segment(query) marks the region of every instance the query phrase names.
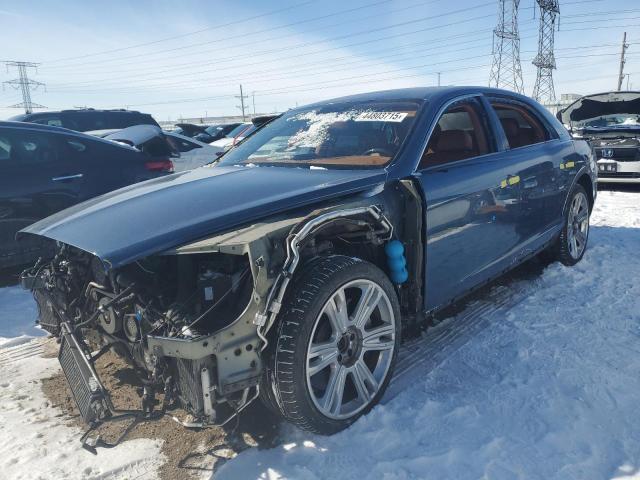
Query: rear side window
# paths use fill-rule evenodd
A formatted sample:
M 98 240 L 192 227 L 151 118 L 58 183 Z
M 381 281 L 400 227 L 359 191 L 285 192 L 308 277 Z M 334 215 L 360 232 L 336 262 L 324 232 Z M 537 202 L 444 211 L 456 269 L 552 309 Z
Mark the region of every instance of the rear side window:
M 18 132 L 4 131 L 0 131 L 0 164 L 13 166 L 24 165 L 40 165 L 52 163 L 58 161 L 58 151 L 56 141 L 48 135 Z
M 76 112 L 68 112 L 64 113 L 64 126 L 82 132 L 88 131 L 112 129 L 121 129 L 141 124 L 158 125 L 150 115 L 130 112 L 106 111 L 78 111 Z
M 509 144 L 509 148 L 513 149 L 544 142 L 551 139 L 551 135 L 534 113 L 524 106 L 519 105 L 495 102 L 491 103 L 499 119 L 506 138 Z
M 182 153 L 188 152 L 195 149 L 200 148 L 200 145 L 194 143 L 171 135 L 166 135 L 167 140 L 172 147 L 176 150 Z
M 494 151 L 488 139 L 486 120 L 475 101 L 462 101 L 452 105 L 443 113 L 435 127 L 421 160 L 419 168 L 424 168 L 488 154 Z
M 31 122 L 33 123 L 45 125 L 62 127 L 62 121 L 60 117 L 56 116 L 47 116 L 45 117 L 39 117 Z

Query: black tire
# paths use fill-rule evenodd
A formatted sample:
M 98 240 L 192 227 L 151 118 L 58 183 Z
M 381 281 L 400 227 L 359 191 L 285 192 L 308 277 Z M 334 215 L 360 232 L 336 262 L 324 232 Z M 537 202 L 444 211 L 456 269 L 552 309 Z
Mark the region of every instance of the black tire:
M 554 261 L 558 261 L 567 266 L 572 266 L 578 263 L 583 257 L 587 247 L 589 231 L 589 225 L 590 207 L 587 194 L 584 188 L 580 184 L 576 184 L 572 190 L 569 196 L 563 218 L 563 227 L 555 243 L 544 252 L 547 259 Z M 587 209 L 588 213 L 586 219 L 587 228 L 583 247 L 577 256 L 572 255 L 570 244 L 570 225 L 569 218 L 571 214 L 571 209 L 574 201 L 579 194 L 583 196 L 587 203 Z
M 266 406 L 300 428 L 319 434 L 332 434 L 347 427 L 362 415 L 368 412 L 381 398 L 392 376 L 400 341 L 401 324 L 399 303 L 393 286 L 385 274 L 373 264 L 356 258 L 336 255 L 315 259 L 295 277 L 285 298 L 277 324 L 272 332 L 270 343 L 265 353 L 265 373 L 262 384 L 261 397 Z M 382 289 L 388 298 L 394 317 L 395 335 L 391 342 L 395 342 L 389 366 L 377 392 L 366 407 L 349 418 L 337 419 L 325 416 L 315 405 L 307 384 L 307 349 L 312 339 L 315 324 L 325 305 L 340 288 L 356 280 L 364 280 L 373 282 Z

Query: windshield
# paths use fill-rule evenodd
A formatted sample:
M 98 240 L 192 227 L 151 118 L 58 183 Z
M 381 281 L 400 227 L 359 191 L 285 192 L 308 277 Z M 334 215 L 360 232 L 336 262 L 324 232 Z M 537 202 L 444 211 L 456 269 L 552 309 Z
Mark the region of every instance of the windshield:
M 587 119 L 581 122 L 577 122 L 577 126 L 582 127 L 606 127 L 629 126 L 636 126 L 640 125 L 640 115 L 636 114 L 631 114 L 617 113 L 610 115 L 603 115 L 599 117 Z
M 271 122 L 248 138 L 222 158 L 220 165 L 249 164 L 274 164 L 334 167 L 381 167 L 387 165 L 400 148 L 415 120 L 417 111 L 421 104 L 420 100 L 396 102 L 379 102 L 331 104 L 294 110 Z
M 226 134 L 227 139 L 228 138 L 233 138 L 244 131 L 244 130 L 248 128 L 251 124 L 245 123 L 246 124 L 241 124 L 236 127 Z
M 221 126 L 213 125 L 215 126 L 210 126 L 206 128 L 205 127 L 205 132 L 213 136 L 217 135 L 222 129 L 222 127 Z

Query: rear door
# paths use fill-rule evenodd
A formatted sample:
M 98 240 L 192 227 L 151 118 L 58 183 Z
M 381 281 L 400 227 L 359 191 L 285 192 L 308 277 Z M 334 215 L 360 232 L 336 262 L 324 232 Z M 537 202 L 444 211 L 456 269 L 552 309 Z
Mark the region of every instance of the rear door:
M 426 261 L 425 304 L 428 311 L 445 305 L 473 287 L 497 274 L 509 264 L 513 255 L 518 249 L 519 191 L 517 187 L 520 163 L 506 152 L 496 130 L 495 121 L 480 96 L 472 96 L 456 100 L 447 105 L 433 130 L 416 173 L 426 201 Z
M 517 185 L 519 189 L 520 218 L 517 231 L 523 246 L 523 256 L 531 253 L 549 239 L 562 216 L 563 199 L 570 182 L 570 173 L 576 169 L 576 163 L 571 161 L 574 151 L 571 139 L 560 139 L 554 129 L 531 107 L 514 99 L 504 98 L 490 98 L 489 102 L 498 119 L 499 127 L 506 143 L 507 152 L 512 161 L 521 165 Z
M 81 200 L 81 193 L 83 178 L 71 158 L 64 154 L 59 135 L 44 131 L 12 128 L 1 128 L 0 133 L 0 195 L 0 248 L 5 254 L 15 248 L 14 236 L 17 231 L 38 220 L 74 204 Z

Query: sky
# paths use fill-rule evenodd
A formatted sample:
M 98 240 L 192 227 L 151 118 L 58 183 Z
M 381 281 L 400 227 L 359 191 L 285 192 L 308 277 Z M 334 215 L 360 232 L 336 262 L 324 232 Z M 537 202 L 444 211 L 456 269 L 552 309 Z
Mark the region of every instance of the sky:
M 439 74 L 442 85 L 488 85 L 493 35 L 497 19 L 497 0 L 327 0 L 235 1 L 96 1 L 0 0 L 0 60 L 31 61 L 40 65 L 28 71 L 32 79 L 45 84 L 32 92 L 32 100 L 52 110 L 78 107 L 129 108 L 151 113 L 160 121 L 193 117 L 240 114 L 240 84 L 246 97 L 247 113 L 279 112 L 303 104 L 354 93 L 394 88 L 437 85 Z M 555 37 L 557 69 L 554 73 L 556 93 L 585 94 L 615 89 L 623 31 L 627 31 L 629 46 L 625 72 L 629 73 L 629 88 L 640 87 L 640 3 L 636 0 L 560 0 L 561 15 Z M 531 62 L 537 50 L 538 15 L 534 0 L 521 0 L 519 25 L 525 93 L 532 94 L 536 72 Z M 20 109 L 6 107 L 21 101 L 20 92 L 6 84 L 0 92 L 0 119 L 21 113 Z M 18 77 L 15 68 L 0 68 L 1 83 Z

